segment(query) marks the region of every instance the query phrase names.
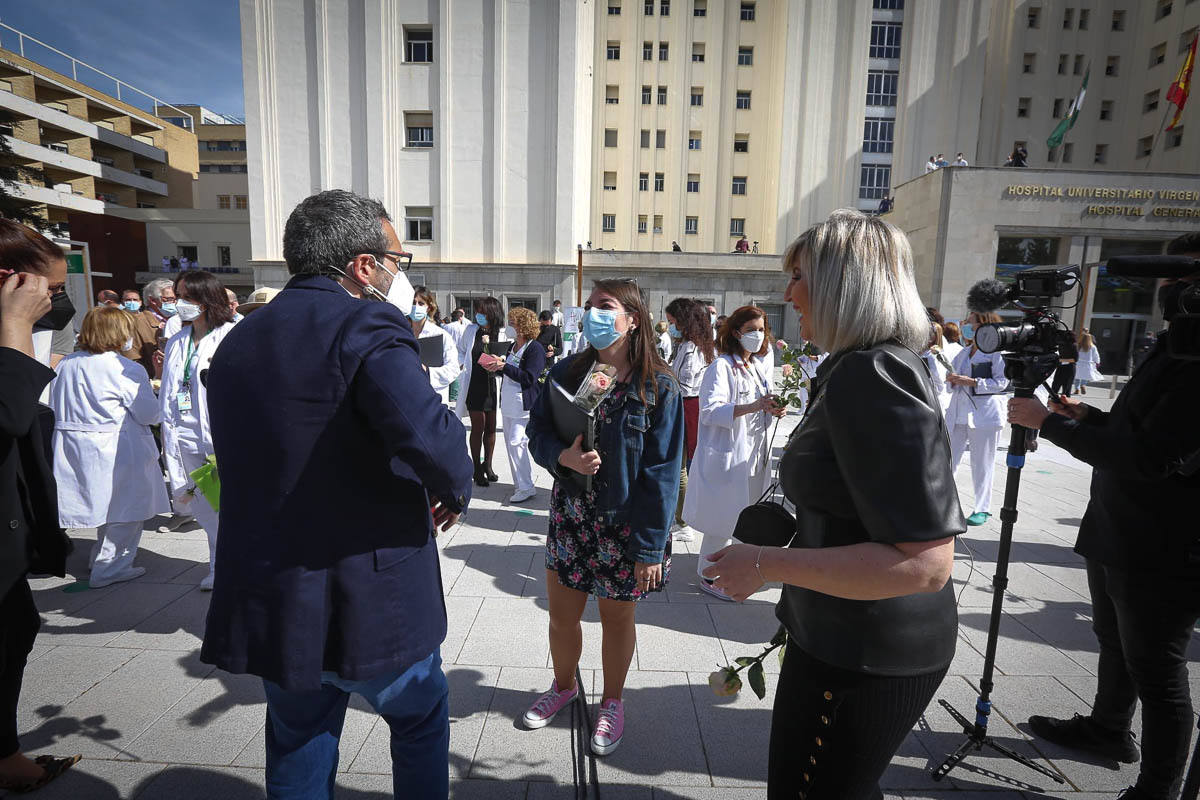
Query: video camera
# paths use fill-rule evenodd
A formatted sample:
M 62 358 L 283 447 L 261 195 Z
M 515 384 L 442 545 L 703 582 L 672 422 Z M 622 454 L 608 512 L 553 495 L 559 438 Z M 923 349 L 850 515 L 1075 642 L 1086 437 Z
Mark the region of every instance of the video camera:
M 1186 282 L 1178 279 L 1200 274 L 1200 259 L 1184 256 L 1120 256 L 1108 260 L 1107 269 L 1110 274 L 1126 277 L 1159 278 L 1177 281 L 1164 285 L 1160 290 L 1160 299 L 1164 312 L 1164 316 L 1170 323 L 1167 339 L 1168 355 L 1173 358 L 1188 360 L 1200 360 L 1200 281 Z

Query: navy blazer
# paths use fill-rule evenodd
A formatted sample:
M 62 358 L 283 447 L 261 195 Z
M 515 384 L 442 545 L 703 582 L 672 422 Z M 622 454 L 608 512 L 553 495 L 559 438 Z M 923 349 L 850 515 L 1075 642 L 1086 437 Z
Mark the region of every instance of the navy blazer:
M 547 357 L 545 347 L 537 340 L 531 340 L 522 355 L 519 366 L 515 366 L 506 362 L 502 370 L 503 374 L 520 385 L 522 392 L 523 410 L 529 412 L 535 406 L 542 389 L 542 384 L 538 381 L 547 367 Z
M 417 341 L 405 316 L 391 304 L 355 299 L 329 277 L 295 276 L 278 296 L 237 325 L 216 350 L 208 376 L 208 398 L 213 440 L 222 487 L 214 586 L 201 658 L 230 672 L 255 674 L 295 691 L 319 689 L 322 671 L 331 671 L 348 680 L 365 680 L 400 671 L 430 655 L 445 638 L 446 618 L 430 505 L 434 496 L 455 512 L 467 506 L 473 471 L 462 424 L 440 400 L 421 368 Z

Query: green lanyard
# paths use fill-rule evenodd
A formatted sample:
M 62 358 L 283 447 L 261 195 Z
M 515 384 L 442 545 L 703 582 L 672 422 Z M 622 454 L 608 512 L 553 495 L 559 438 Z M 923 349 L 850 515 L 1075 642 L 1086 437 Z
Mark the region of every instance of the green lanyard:
M 193 356 L 195 355 L 194 348 L 195 350 L 194 335 L 189 335 L 187 341 L 187 350 L 185 354 L 185 359 L 182 385 L 185 389 L 190 387 L 190 379 Z

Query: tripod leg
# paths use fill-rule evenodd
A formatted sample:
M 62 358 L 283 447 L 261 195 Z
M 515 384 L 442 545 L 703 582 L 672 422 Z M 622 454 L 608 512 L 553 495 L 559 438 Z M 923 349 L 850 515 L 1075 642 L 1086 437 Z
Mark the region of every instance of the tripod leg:
M 963 715 L 954 708 L 949 702 L 944 699 L 940 699 L 939 702 L 942 706 L 959 724 L 963 726 L 963 733 L 969 736 L 972 735 L 974 729 L 972 723 Z
M 1065 783 L 1065 779 L 1056 772 L 1033 761 L 1021 754 L 1003 745 L 998 744 L 989 736 L 983 743 L 1001 754 L 1033 770 L 1049 777 L 1059 783 Z
M 968 738 L 952 753 L 932 772 L 931 777 L 933 781 L 939 781 L 943 778 L 961 762 L 964 760 L 971 750 L 977 751 L 981 748 L 981 744 L 972 738 Z

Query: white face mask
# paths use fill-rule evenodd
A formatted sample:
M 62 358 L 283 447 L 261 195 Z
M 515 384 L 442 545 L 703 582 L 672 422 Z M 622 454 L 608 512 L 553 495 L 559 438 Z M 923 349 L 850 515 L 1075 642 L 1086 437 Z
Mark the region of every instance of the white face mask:
M 746 352 L 752 355 L 757 353 L 761 348 L 765 340 L 765 332 L 761 331 L 752 331 L 739 336 L 739 342 Z
M 407 315 L 411 312 L 415 298 L 415 290 L 407 276 L 401 269 L 393 273 L 383 266 L 382 262 L 376 259 L 376 266 L 392 276 L 392 281 L 386 296 L 373 286 L 364 286 L 364 291 L 380 300 L 393 305 Z
M 181 321 L 185 322 L 189 322 L 193 321 L 200 316 L 202 310 L 200 306 L 184 299 L 178 299 L 176 303 L 176 311 Z
M 133 349 L 134 341 L 133 337 L 128 337 L 121 352 L 127 352 Z

